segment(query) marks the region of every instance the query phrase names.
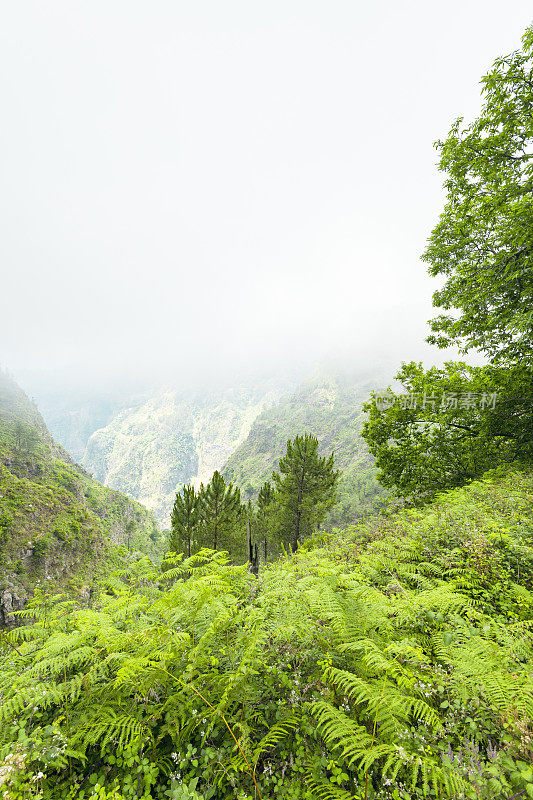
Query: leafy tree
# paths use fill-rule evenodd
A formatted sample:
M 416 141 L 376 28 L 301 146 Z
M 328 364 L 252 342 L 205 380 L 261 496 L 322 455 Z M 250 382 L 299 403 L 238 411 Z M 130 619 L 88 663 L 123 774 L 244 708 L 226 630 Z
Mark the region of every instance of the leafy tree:
M 434 305 L 446 311 L 432 320 L 429 342 L 443 348 L 455 343 L 464 353 L 475 348 L 489 359 L 483 368 L 450 362 L 443 368 L 426 370 L 414 363 L 404 365 L 396 377 L 409 392 L 429 397 L 451 392 L 464 399 L 476 392 L 480 399 L 490 394 L 498 398 L 497 404 L 476 404 L 404 406 L 399 398 L 381 410 L 373 402 L 365 406 L 370 415 L 362 433 L 378 463 L 382 483 L 405 495 L 427 497 L 441 489 L 459 486 L 501 462 L 533 460 L 533 151 L 533 28 L 528 29 L 523 39 L 523 49 L 498 60 L 483 81 L 484 105 L 479 118 L 466 128 L 459 118 L 445 142 L 438 142 L 441 170 L 447 173 L 445 207 L 424 255 L 431 276 L 445 276 L 445 283 L 433 296 Z
M 334 504 L 336 497 L 336 487 L 340 473 L 334 469 L 334 457 L 332 453 L 328 458 L 318 456 L 318 440 L 311 435 L 305 434 L 287 442 L 287 454 L 279 463 L 279 473 L 272 473 L 276 489 L 278 512 L 278 531 L 283 542 L 292 543 L 292 547 L 295 552 L 302 537 L 309 535 L 315 526 L 323 520 L 329 508 Z
M 461 486 L 500 463 L 513 461 L 526 456 L 531 439 L 526 426 L 527 408 L 520 423 L 518 416 L 510 423 L 509 405 L 513 400 L 500 393 L 506 377 L 512 383 L 512 375 L 508 370 L 489 367 L 475 368 L 462 363 L 449 361 L 441 368 L 424 369 L 421 363 L 405 364 L 395 377 L 405 386 L 405 394 L 388 394 L 383 408 L 378 394 L 365 406 L 369 416 L 363 427 L 363 434 L 376 461 L 379 479 L 384 486 L 395 489 L 397 494 L 416 500 L 427 499 L 440 490 Z M 519 407 L 516 400 L 514 410 Z
M 447 195 L 445 208 L 432 234 L 424 258 L 429 264 L 429 275 L 447 277 L 444 286 L 433 294 L 434 305 L 454 313 L 442 314 L 431 321 L 432 334 L 428 340 L 442 347 L 457 343 L 466 351 L 475 348 L 487 354 L 491 360 L 516 364 L 523 359 L 533 368 L 533 192 L 533 26 L 524 33 L 522 50 L 496 60 L 490 72 L 482 80 L 485 103 L 477 120 L 465 128 L 461 118 L 456 121 L 445 141 L 436 143 L 440 153 L 439 168 L 448 175 L 445 184 Z
M 187 553 L 190 557 L 195 535 L 197 534 L 200 517 L 199 512 L 199 496 L 196 492 L 194 487 L 190 484 L 183 487 L 181 491 L 177 493 L 171 516 L 171 529 L 169 541 L 170 551 Z
M 219 471 L 215 471 L 211 480 L 200 494 L 199 499 L 199 507 L 203 526 L 201 532 L 202 546 L 214 549 L 225 549 L 234 554 L 244 546 L 244 538 L 239 536 L 242 531 L 236 531 L 241 513 L 241 498 L 239 488 L 226 483 Z M 239 538 L 243 539 L 240 543 Z

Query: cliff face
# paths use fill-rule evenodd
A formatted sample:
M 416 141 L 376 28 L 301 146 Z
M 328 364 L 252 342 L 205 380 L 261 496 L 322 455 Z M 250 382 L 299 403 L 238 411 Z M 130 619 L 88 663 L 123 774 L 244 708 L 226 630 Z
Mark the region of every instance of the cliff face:
M 105 568 L 105 563 L 111 558 L 112 544 L 126 544 L 155 556 L 162 545 L 161 536 L 154 518 L 145 508 L 119 493 L 101 486 L 54 441 L 37 409 L 10 377 L 0 371 L 0 624 L 13 623 L 11 612 L 21 607 L 38 584 L 53 584 L 56 591 L 67 587 L 80 589 L 91 582 L 95 574 Z
M 170 526 L 170 515 L 176 492 L 183 484 L 191 482 L 198 485 L 209 480 L 214 470 L 221 469 L 231 454 L 246 438 L 254 421 L 261 412 L 273 404 L 285 392 L 285 386 L 273 383 L 263 383 L 255 387 L 241 387 L 214 392 L 192 393 L 162 392 L 135 406 L 120 411 L 108 425 L 91 434 L 82 463 L 98 480 L 135 498 L 153 511 L 160 524 L 166 528 Z

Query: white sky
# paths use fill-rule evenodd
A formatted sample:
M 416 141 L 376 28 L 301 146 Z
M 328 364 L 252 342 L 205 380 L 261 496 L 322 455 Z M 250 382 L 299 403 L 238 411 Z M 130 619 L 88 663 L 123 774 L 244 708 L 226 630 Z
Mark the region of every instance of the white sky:
M 386 0 L 382 2 L 327 0 L 142 2 L 27 0 L 2 4 L 0 12 L 0 161 L 2 234 L 0 240 L 0 363 L 15 370 L 66 367 L 136 372 L 161 363 L 184 369 L 195 359 L 207 372 L 230 361 L 275 363 L 340 350 L 368 358 L 388 349 L 406 359 L 419 355 L 434 285 L 419 257 L 443 204 L 442 177 L 435 168 L 434 140 L 445 136 L 455 116 L 474 117 L 480 107 L 479 80 L 495 58 L 518 47 L 525 27 L 533 21 L 532 3 L 519 0 Z

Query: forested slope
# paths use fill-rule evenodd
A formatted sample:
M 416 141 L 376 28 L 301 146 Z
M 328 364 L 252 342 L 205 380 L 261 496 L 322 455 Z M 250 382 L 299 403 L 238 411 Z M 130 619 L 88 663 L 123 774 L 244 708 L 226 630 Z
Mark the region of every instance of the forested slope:
M 345 524 L 380 508 L 386 495 L 385 490 L 378 483 L 375 476 L 374 462 L 361 435 L 364 418 L 363 405 L 368 398 L 372 389 L 382 385 L 379 378 L 354 376 L 332 371 L 317 370 L 310 378 L 302 383 L 292 395 L 282 399 L 256 419 L 247 438 L 228 460 L 223 470 L 224 477 L 237 484 L 246 495 L 257 494 L 262 483 L 270 479 L 286 449 L 287 441 L 297 435 L 309 433 L 318 438 L 321 454 L 334 452 L 336 466 L 342 470 L 338 491 L 338 502 L 329 515 L 329 524 Z
M 69 585 L 78 588 L 91 581 L 93 574 L 104 569 L 111 544 L 126 544 L 153 555 L 161 551 L 162 539 L 153 516 L 143 507 L 118 492 L 103 487 L 73 461 L 63 448 L 52 439 L 37 409 L 8 375 L 0 372 L 0 544 L 1 582 L 0 623 L 10 621 L 11 610 L 22 606 L 38 581 L 46 581 L 58 587 Z

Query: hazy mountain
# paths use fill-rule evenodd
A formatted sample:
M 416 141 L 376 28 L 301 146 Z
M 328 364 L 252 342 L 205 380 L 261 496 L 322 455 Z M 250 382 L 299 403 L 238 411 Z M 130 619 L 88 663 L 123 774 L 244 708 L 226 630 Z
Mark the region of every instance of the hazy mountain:
M 287 439 L 307 431 L 317 436 L 324 453 L 334 449 L 337 463 L 343 471 L 339 503 L 331 518 L 348 519 L 372 509 L 383 492 L 375 480 L 373 463 L 360 436 L 363 403 L 373 387 L 386 385 L 391 377 L 385 368 L 377 366 L 370 373 L 326 363 L 300 384 L 293 374 L 277 378 L 249 377 L 232 387 L 216 386 L 187 390 L 115 386 L 109 391 L 74 388 L 60 390 L 36 382 L 39 404 L 56 437 L 98 481 L 139 501 L 153 512 L 161 526 L 169 528 L 169 517 L 176 491 L 185 483 L 206 483 L 217 468 L 247 491 L 256 491 L 262 481 L 269 478 L 285 448 Z
M 391 380 L 390 375 L 377 369 L 375 374 L 351 373 L 324 367 L 318 369 L 292 393 L 284 397 L 257 417 L 245 441 L 235 450 L 226 463 L 223 473 L 226 478 L 235 482 L 248 494 L 255 494 L 263 482 L 270 479 L 273 471 L 277 469 L 279 460 L 285 453 L 287 440 L 304 433 L 311 433 L 319 439 L 320 451 L 324 454 L 334 451 L 336 466 L 343 471 L 339 487 L 339 501 L 330 516 L 330 523 L 349 522 L 380 507 L 386 491 L 376 482 L 373 461 L 361 436 L 361 429 L 364 418 L 362 407 L 373 388 L 381 388 Z
M 185 483 L 192 482 L 198 485 L 209 480 L 214 470 L 221 469 L 229 457 L 246 438 L 257 416 L 282 396 L 288 389 L 286 384 L 273 381 L 262 381 L 258 385 L 221 390 L 194 392 L 162 391 L 144 401 L 118 412 L 106 426 L 94 432 L 89 438 L 82 463 L 101 482 L 126 493 L 151 509 L 164 527 L 169 527 L 169 516 L 177 489 Z

